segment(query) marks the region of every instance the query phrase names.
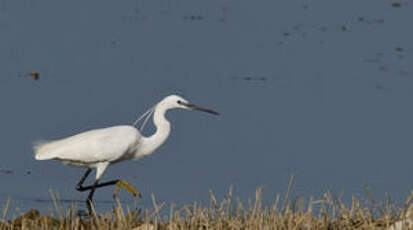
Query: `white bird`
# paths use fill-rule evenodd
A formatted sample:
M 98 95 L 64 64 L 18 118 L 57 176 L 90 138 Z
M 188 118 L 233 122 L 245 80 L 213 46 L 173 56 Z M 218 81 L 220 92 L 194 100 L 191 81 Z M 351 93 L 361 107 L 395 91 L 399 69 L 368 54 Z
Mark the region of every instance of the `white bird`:
M 97 188 L 116 184 L 115 195 L 117 194 L 120 185 L 135 196 L 140 194 L 138 190 L 126 182 L 120 180 L 116 180 L 100 183 L 99 181 L 107 167 L 112 164 L 131 159 L 139 159 L 149 155 L 165 142 L 170 132 L 170 123 L 165 117 L 166 110 L 177 108 L 192 110 L 198 110 L 218 115 L 215 111 L 191 104 L 186 100 L 179 96 L 175 95 L 170 95 L 165 98 L 154 106 L 154 107 L 143 115 L 148 117 L 153 113 L 153 121 L 157 131 L 152 135 L 148 137 L 142 136 L 140 132 L 133 126 L 124 125 L 92 130 L 62 139 L 34 145 L 35 157 L 36 160 L 59 160 L 67 165 L 88 168 L 75 188 L 79 191 L 91 190 L 86 201 L 90 215 L 92 212 L 92 199 L 95 189 Z M 95 183 L 89 186 L 83 186 L 83 183 L 92 170 L 96 168 L 96 178 Z

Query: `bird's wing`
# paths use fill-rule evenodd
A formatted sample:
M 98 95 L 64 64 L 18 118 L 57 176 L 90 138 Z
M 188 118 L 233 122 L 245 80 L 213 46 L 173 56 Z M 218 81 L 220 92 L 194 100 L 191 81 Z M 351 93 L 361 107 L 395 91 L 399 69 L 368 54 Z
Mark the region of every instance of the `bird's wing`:
M 115 126 L 113 127 L 93 130 L 82 133 L 63 139 L 47 143 L 37 147 L 36 154 L 36 159 L 38 156 L 48 156 L 47 159 L 57 159 L 82 163 L 89 163 L 89 164 L 106 161 L 114 161 L 126 157 L 125 155 L 130 154 L 133 149 L 139 144 L 140 136 L 139 132 L 133 126 Z

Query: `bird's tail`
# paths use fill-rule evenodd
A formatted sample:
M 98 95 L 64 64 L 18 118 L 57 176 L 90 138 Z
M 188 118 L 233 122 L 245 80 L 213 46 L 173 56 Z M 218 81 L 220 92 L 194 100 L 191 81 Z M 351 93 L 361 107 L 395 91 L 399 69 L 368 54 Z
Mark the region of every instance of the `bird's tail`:
M 56 158 L 56 153 L 55 155 L 54 151 L 50 151 L 53 147 L 54 141 L 36 141 L 35 143 L 34 141 L 33 148 L 35 153 L 34 156 L 36 160 L 47 160 L 51 159 Z

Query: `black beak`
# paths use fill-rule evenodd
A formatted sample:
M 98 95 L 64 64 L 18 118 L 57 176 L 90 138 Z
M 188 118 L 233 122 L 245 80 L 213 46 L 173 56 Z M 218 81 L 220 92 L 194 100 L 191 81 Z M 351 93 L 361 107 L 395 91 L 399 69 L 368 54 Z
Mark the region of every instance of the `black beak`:
M 219 113 L 213 110 L 201 107 L 193 104 L 189 104 L 181 102 L 180 104 L 181 104 L 189 108 L 189 109 L 202 111 L 205 112 L 210 113 L 215 115 L 219 115 Z

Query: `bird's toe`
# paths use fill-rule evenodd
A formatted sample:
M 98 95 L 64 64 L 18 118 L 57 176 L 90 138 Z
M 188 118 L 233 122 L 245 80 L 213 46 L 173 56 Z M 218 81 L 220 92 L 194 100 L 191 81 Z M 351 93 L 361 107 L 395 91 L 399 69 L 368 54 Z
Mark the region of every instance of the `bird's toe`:
M 119 180 L 116 184 L 115 190 L 113 196 L 115 199 L 118 196 L 119 188 L 122 187 L 127 191 L 132 194 L 135 198 L 137 197 L 142 198 L 142 196 L 140 192 L 132 185 L 125 181 L 121 180 Z

